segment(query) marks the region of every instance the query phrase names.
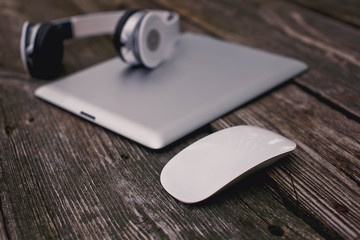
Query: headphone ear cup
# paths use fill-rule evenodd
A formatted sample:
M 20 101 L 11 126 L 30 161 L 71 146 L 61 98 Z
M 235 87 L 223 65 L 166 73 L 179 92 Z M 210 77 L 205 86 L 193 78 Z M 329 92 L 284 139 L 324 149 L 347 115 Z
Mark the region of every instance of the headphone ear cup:
M 124 45 L 125 44 L 121 42 L 121 34 L 124 27 L 128 19 L 135 13 L 139 11 L 140 10 L 134 9 L 130 9 L 132 10 L 127 10 L 122 16 L 117 23 L 113 37 L 113 41 L 114 47 L 119 56 L 123 62 L 127 62 L 122 54 L 121 49 Z
M 141 63 L 146 67 L 150 69 L 155 68 L 161 64 L 164 59 L 166 52 L 167 48 L 169 44 L 166 32 L 167 27 L 162 18 L 157 12 L 148 12 L 143 18 L 141 22 L 138 27 L 137 32 L 136 54 Z
M 62 68 L 63 48 L 64 50 L 62 37 L 57 29 L 53 24 L 49 23 L 42 23 L 37 33 L 35 40 L 33 53 L 29 56 L 31 60 L 28 64 L 28 68 L 30 73 L 33 77 L 45 79 L 53 78 L 59 73 Z

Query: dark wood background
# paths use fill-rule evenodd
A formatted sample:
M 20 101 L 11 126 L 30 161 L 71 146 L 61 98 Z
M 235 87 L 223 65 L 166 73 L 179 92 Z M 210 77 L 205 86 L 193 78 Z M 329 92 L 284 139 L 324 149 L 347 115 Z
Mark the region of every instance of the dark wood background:
M 0 239 L 74 239 L 190 239 L 199 238 L 222 239 L 266 239 L 275 238 L 298 239 L 360 239 L 360 233 L 360 38 L 360 2 L 353 0 L 253 0 L 249 1 L 211 0 L 173 0 L 106 0 L 102 1 L 90 0 L 0 0 L 0 150 L 0 184 L 1 196 Z M 296 58 L 307 63 L 310 68 L 308 72 L 259 97 L 165 148 L 161 150 L 151 150 L 33 97 L 34 90 L 49 81 L 32 79 L 24 73 L 19 56 L 19 42 L 22 24 L 27 20 L 37 22 L 92 12 L 126 9 L 127 8 L 157 8 L 174 10 L 181 14 L 182 30 L 199 32 L 234 42 Z M 247 124 L 268 128 L 296 142 L 298 147 L 293 153 L 274 165 L 245 179 L 232 187 L 199 204 L 187 205 L 177 201 L 165 192 L 159 181 L 160 172 L 166 163 L 178 152 L 198 139 L 223 128 Z M 73 73 L 116 55 L 109 36 L 67 41 L 64 59 L 65 74 Z

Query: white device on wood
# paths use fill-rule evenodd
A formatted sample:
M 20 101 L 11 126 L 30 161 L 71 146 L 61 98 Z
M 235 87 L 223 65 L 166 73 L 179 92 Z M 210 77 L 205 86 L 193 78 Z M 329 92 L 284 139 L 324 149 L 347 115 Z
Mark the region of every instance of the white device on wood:
M 159 67 L 150 71 L 145 68 L 132 68 L 115 58 L 71 75 L 51 83 L 46 84 L 36 90 L 35 94 L 39 97 L 90 121 L 113 131 L 151 148 L 157 149 L 163 147 L 259 95 L 306 70 L 307 66 L 300 61 L 201 35 L 186 33 L 179 36 L 174 53 Z
M 296 144 L 290 140 L 278 134 L 262 128 L 251 126 L 237 126 L 218 131 L 203 138 L 192 144 L 180 152 L 175 156 L 166 164 L 161 173 L 160 180 L 162 185 L 168 193 L 178 200 L 187 203 L 196 203 L 204 200 L 233 183 L 255 171 L 268 166 L 292 151 L 296 148 Z
M 62 67 L 63 47 L 63 40 L 71 38 L 80 38 L 108 34 L 113 34 L 113 41 L 115 49 L 122 60 L 127 63 L 133 65 L 142 65 L 148 68 L 156 68 L 170 53 L 179 33 L 179 15 L 173 12 L 158 10 L 127 10 L 125 11 L 120 11 L 89 14 L 35 24 L 25 22 L 23 26 L 20 45 L 21 58 L 25 69 L 32 77 L 41 78 L 54 78 L 60 71 Z

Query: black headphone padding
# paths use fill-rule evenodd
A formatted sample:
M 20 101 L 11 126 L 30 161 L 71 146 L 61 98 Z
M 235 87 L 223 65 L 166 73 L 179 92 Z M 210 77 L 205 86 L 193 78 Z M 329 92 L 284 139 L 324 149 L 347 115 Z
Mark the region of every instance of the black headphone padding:
M 130 9 L 132 10 L 127 10 L 122 16 L 117 23 L 113 37 L 113 43 L 116 51 L 121 59 L 125 62 L 126 62 L 121 52 L 121 47 L 125 46 L 124 45 L 120 40 L 121 36 L 121 33 L 124 26 L 128 19 L 135 13 L 139 11 L 140 10 L 134 9 Z
M 57 30 L 56 26 L 50 23 L 42 23 L 39 29 L 35 39 L 34 48 L 33 53 L 28 56 L 32 60 L 29 62 L 28 60 L 28 67 L 30 74 L 34 77 L 44 79 L 54 78 L 61 71 L 62 67 L 63 49 L 63 40 L 61 34 Z

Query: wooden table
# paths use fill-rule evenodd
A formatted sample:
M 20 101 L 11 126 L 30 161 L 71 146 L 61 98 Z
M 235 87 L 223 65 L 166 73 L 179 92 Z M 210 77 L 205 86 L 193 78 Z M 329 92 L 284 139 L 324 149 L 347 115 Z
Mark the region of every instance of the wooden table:
M 110 0 L 106 1 L 64 0 L 45 1 L 41 0 L 1 0 L 0 5 L 0 116 L 1 168 L 0 174 L 1 204 L 0 239 L 74 239 L 190 239 L 199 238 L 222 239 L 264 239 L 277 238 L 300 239 L 360 239 L 360 8 L 359 1 L 264 0 L 239 1 L 221 0 L 180 1 L 154 0 Z M 203 33 L 234 42 L 292 57 L 307 63 L 310 68 L 308 72 L 259 97 L 161 150 L 152 150 L 55 107 L 34 97 L 34 90 L 49 81 L 32 79 L 23 71 L 18 48 L 22 24 L 26 20 L 37 22 L 91 12 L 126 9 L 127 8 L 157 8 L 174 10 L 181 14 L 183 30 Z M 160 184 L 159 175 L 165 164 L 178 152 L 195 141 L 222 128 L 244 124 L 260 126 L 284 135 L 297 143 L 297 149 L 278 163 L 245 179 L 232 187 L 199 204 L 187 205 L 177 201 L 167 194 Z M 64 75 L 75 72 L 116 55 L 110 36 L 65 42 Z

